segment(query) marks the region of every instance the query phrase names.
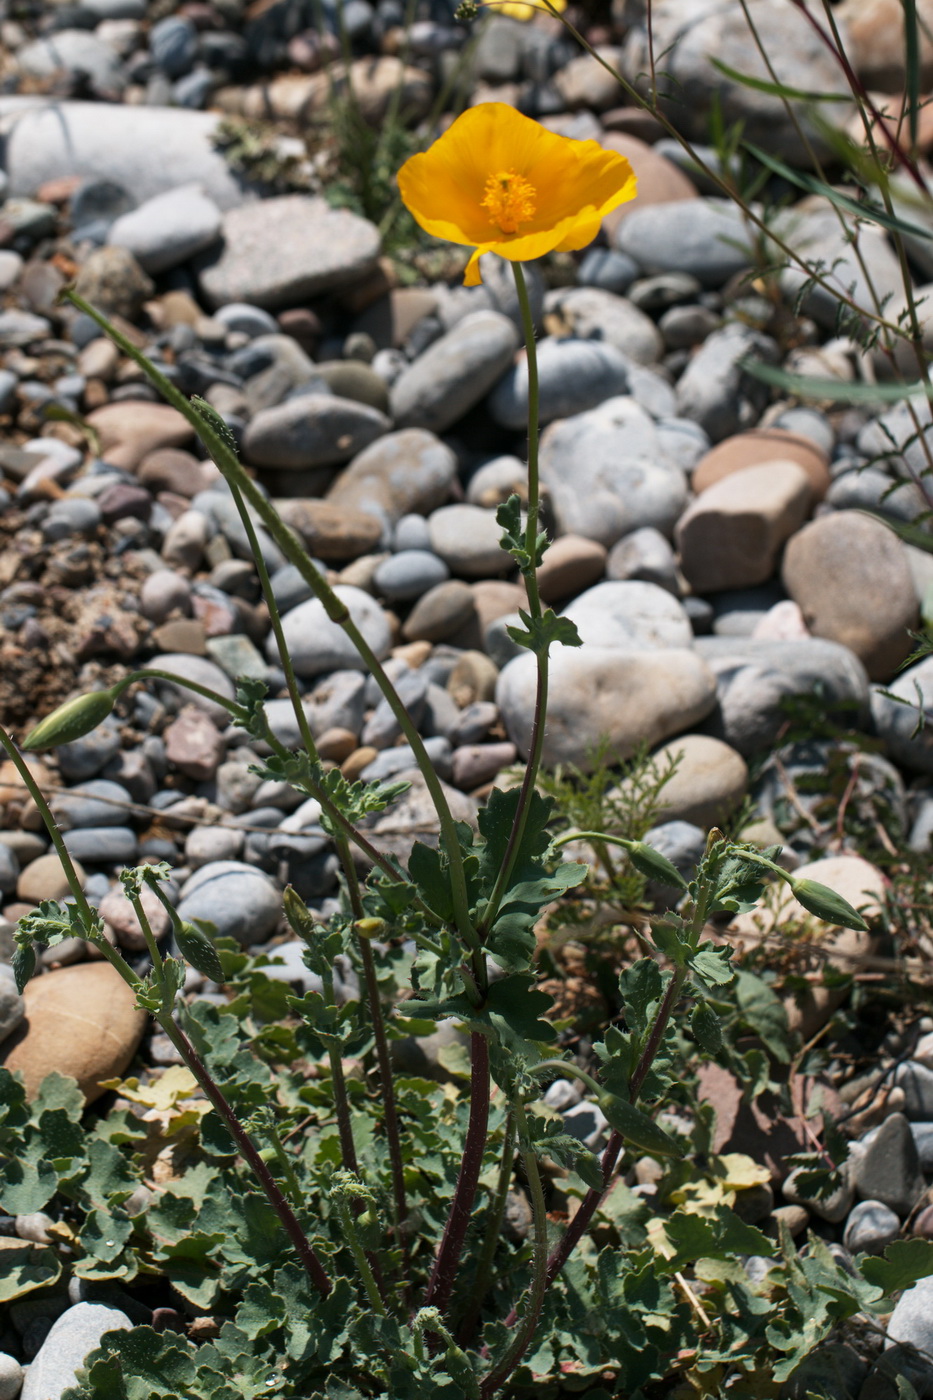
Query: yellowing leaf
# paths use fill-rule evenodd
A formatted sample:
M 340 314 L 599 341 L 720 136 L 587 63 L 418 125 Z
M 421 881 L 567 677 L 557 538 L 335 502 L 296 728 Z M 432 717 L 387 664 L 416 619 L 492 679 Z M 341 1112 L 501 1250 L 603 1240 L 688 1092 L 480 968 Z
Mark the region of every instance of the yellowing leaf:
M 113 1080 L 102 1082 L 106 1088 L 113 1089 L 132 1102 L 164 1112 L 173 1109 L 180 1100 L 189 1099 L 198 1089 L 197 1079 L 185 1066 L 172 1066 L 157 1080 L 142 1086 L 137 1078 L 130 1078 L 125 1081 Z
M 711 1213 L 720 1205 L 732 1205 L 734 1201 L 734 1192 L 727 1189 L 721 1181 L 702 1178 L 688 1183 L 671 1193 L 670 1199 L 684 1211 L 695 1214 Z
M 711 1167 L 714 1174 L 727 1190 L 741 1190 L 760 1185 L 766 1184 L 771 1180 L 768 1168 L 755 1162 L 751 1157 L 741 1153 L 727 1153 L 713 1159 Z

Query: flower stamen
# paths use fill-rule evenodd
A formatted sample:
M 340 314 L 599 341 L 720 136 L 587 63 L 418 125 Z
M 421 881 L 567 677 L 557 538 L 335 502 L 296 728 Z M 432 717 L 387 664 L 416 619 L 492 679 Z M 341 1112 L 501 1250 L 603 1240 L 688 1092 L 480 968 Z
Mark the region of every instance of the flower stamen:
M 498 172 L 487 179 L 481 206 L 488 210 L 491 221 L 505 234 L 517 233 L 520 224 L 530 221 L 534 216 L 536 209 L 535 199 L 536 190 L 526 179 L 512 170 Z

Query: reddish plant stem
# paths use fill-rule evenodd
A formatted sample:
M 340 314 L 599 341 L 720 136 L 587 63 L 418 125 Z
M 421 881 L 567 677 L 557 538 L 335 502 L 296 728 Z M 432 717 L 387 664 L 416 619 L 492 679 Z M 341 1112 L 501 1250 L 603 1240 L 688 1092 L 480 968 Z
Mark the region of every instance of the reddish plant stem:
M 490 1098 L 489 1049 L 486 1037 L 477 1031 L 471 1034 L 471 1097 L 470 1114 L 461 1167 L 454 1196 L 438 1254 L 435 1261 L 424 1302 L 424 1307 L 433 1306 L 444 1312 L 449 1303 L 474 1202 L 486 1144 Z
M 312 1283 L 324 1295 L 330 1294 L 332 1284 L 285 1197 L 254 1144 L 237 1119 L 231 1107 L 187 1036 L 168 1015 L 162 1025 L 231 1133 L 242 1155 L 246 1159 L 276 1212 Z
M 809 22 L 842 69 L 851 89 L 866 106 L 879 130 L 883 139 L 898 162 L 907 172 L 920 191 L 929 198 L 930 191 L 916 163 L 905 150 L 895 134 L 890 129 L 860 78 L 856 74 L 845 52 L 836 42 L 802 0 L 790 0 Z
M 390 1161 L 396 1217 L 396 1223 L 403 1252 L 403 1267 L 407 1268 L 408 1248 L 404 1225 L 407 1214 L 407 1207 L 400 1133 L 389 1052 L 372 949 L 368 940 L 360 936 L 359 946 L 373 1027 L 377 1060 L 379 1071 L 385 1129 Z

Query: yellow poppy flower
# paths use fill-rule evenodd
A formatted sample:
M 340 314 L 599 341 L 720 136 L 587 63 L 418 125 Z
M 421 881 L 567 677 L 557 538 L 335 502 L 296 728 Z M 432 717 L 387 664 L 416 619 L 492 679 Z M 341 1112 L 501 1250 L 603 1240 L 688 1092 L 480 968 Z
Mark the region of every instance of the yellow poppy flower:
M 597 235 L 604 215 L 636 195 L 636 178 L 627 159 L 592 140 L 580 141 L 556 135 L 506 104 L 486 103 L 466 110 L 426 152 L 413 156 L 400 169 L 397 177 L 403 201 L 423 230 L 439 238 L 475 247 L 464 274 L 465 286 L 480 284 L 479 259 L 484 252 L 494 252 L 511 261 L 526 262 L 554 250 L 567 251 L 583 248 Z
M 537 12 L 549 13 L 553 10 L 562 13 L 567 7 L 567 0 L 549 0 L 549 4 L 545 4 L 542 0 L 487 0 L 485 7 L 495 13 L 502 14 L 521 21 L 530 21 Z

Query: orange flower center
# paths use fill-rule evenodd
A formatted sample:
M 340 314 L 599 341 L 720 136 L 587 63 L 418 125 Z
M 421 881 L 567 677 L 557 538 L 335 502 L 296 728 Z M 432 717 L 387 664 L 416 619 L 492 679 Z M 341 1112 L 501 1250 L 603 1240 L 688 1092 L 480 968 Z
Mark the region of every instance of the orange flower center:
M 517 233 L 520 224 L 533 219 L 536 207 L 535 202 L 536 190 L 524 177 L 511 170 L 499 172 L 487 179 L 484 195 L 481 206 L 488 210 L 491 221 L 505 234 Z

